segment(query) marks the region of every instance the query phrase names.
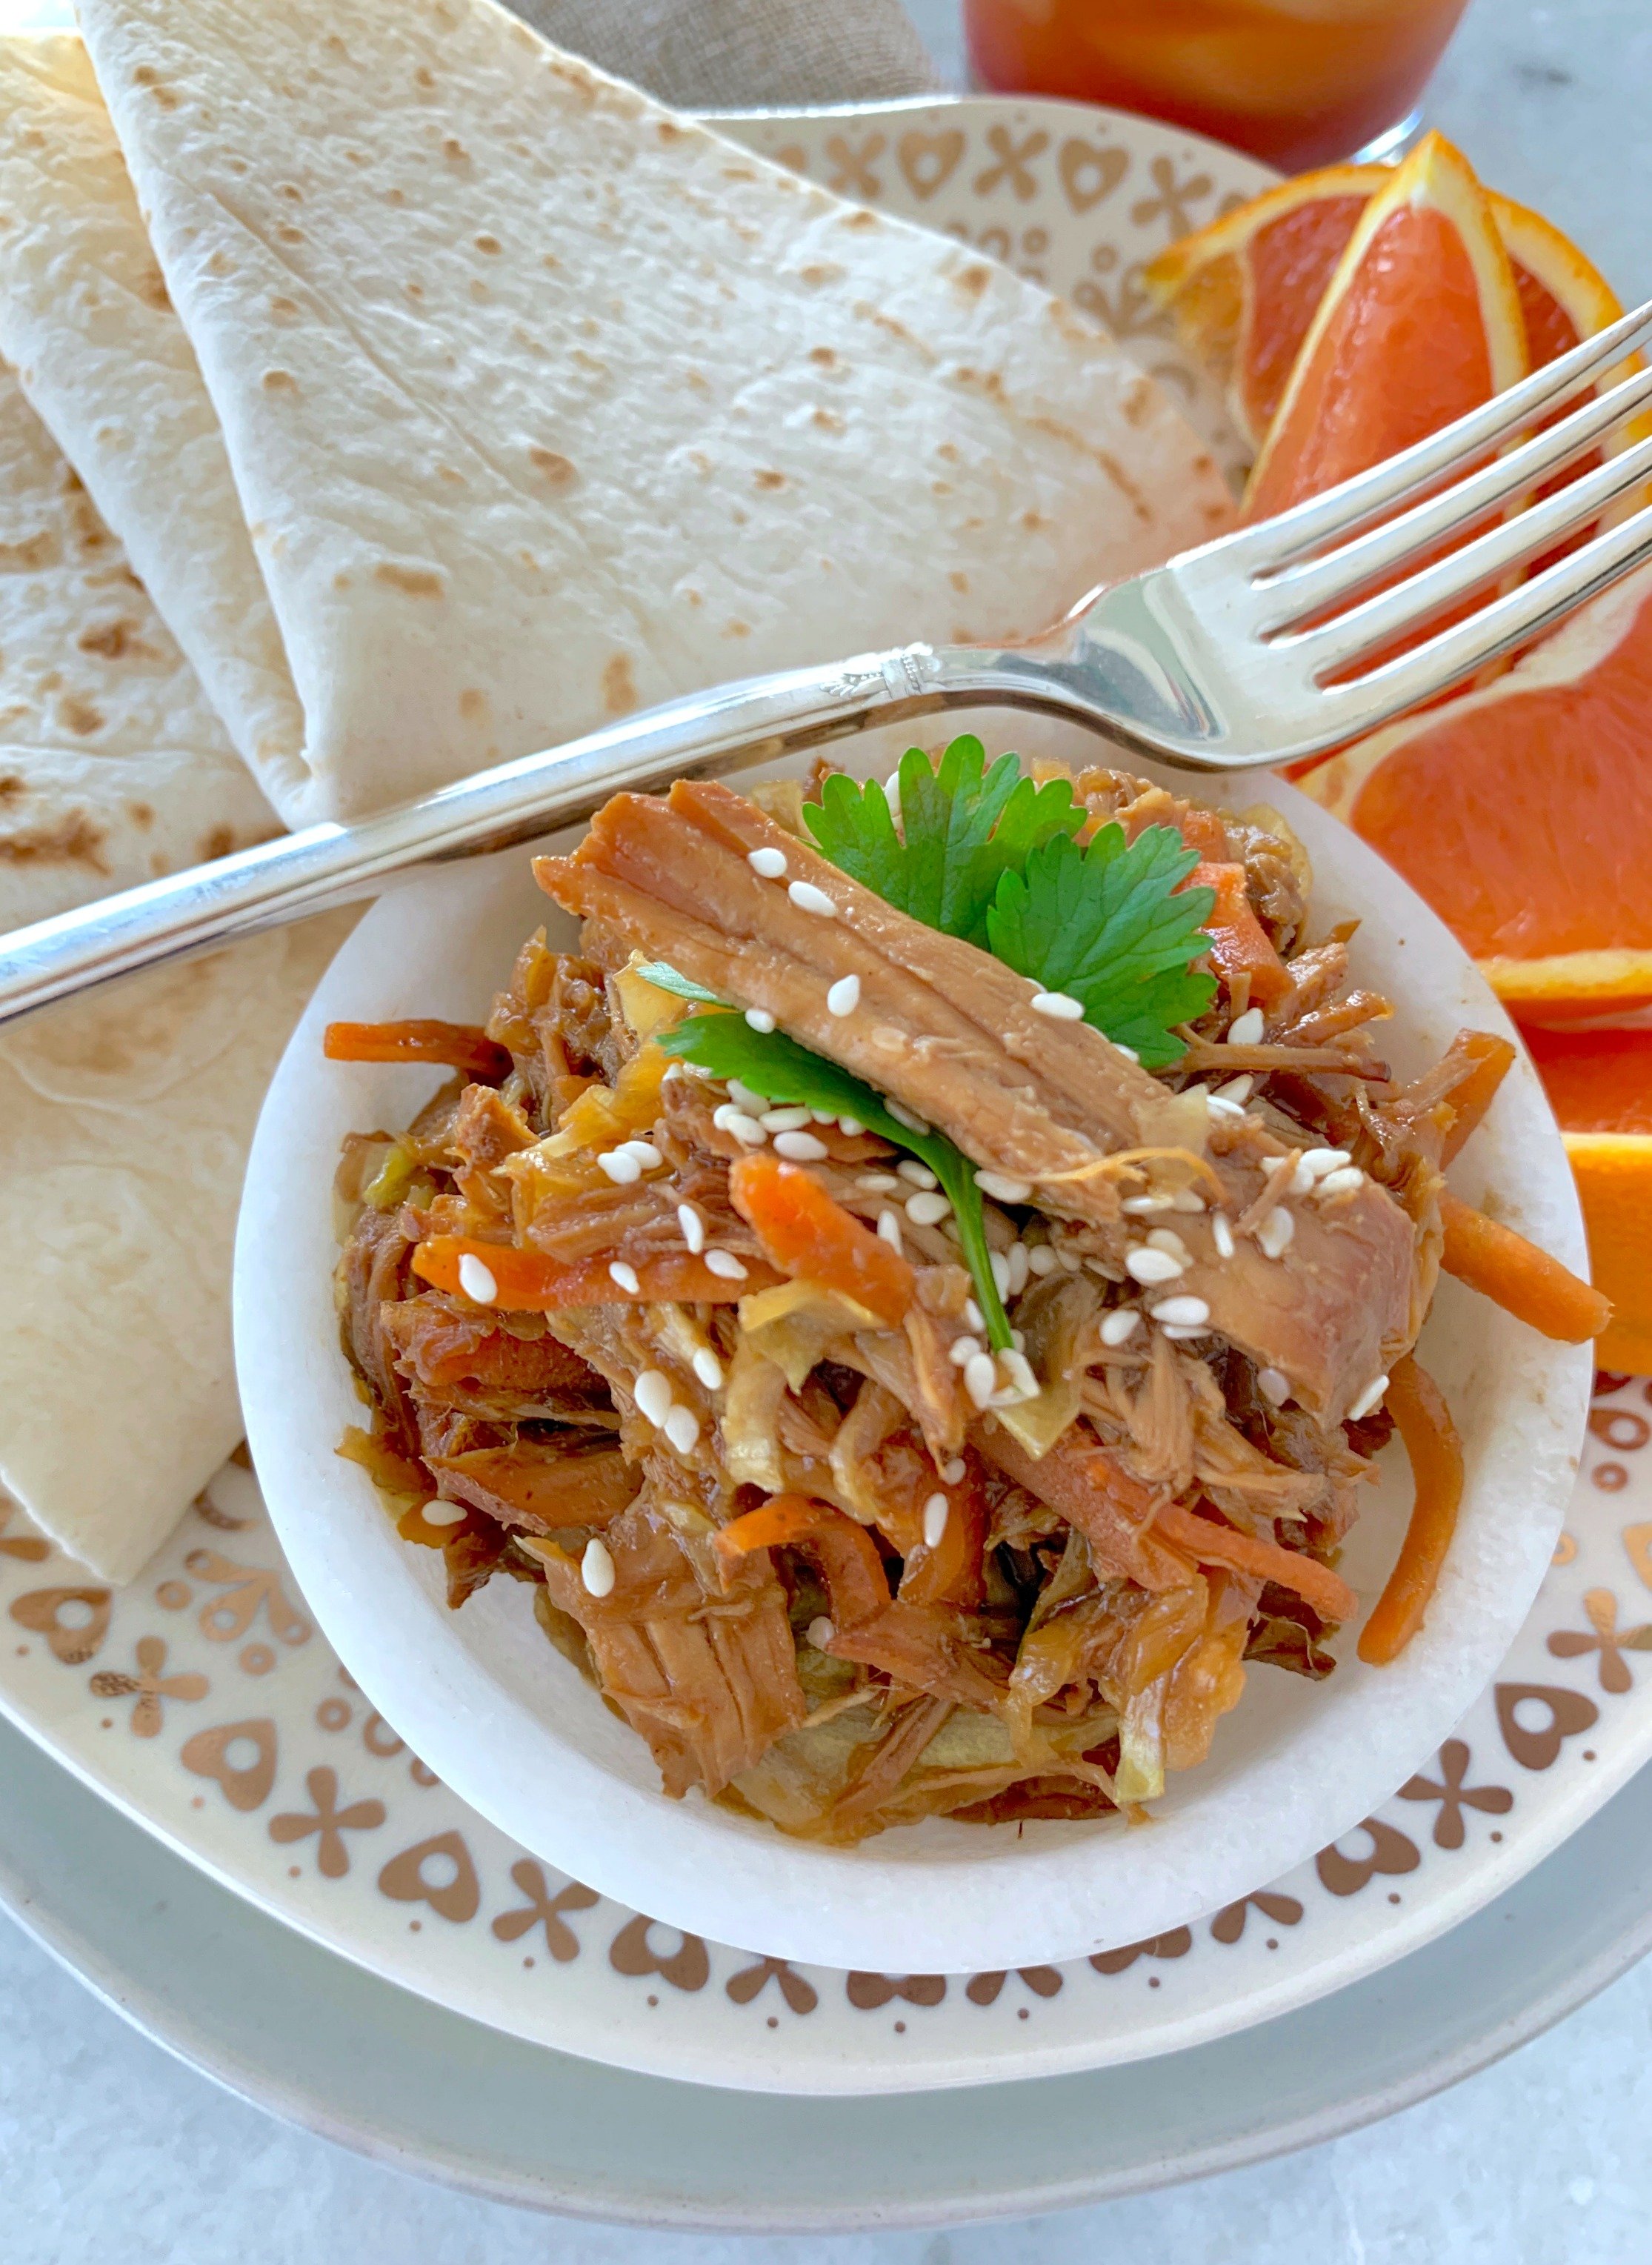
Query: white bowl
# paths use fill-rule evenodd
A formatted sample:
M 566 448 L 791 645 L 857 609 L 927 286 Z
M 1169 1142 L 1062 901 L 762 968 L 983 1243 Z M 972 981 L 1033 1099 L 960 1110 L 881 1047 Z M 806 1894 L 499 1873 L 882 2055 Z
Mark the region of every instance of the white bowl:
M 423 876 L 381 899 L 340 951 L 294 1036 L 268 1096 L 251 1153 L 236 1256 L 235 1321 L 238 1375 L 251 1448 L 287 1555 L 327 1635 L 376 1708 L 452 1788 L 541 1859 L 676 1928 L 788 1959 L 899 1974 L 1053 1963 L 1165 1932 L 1262 1886 L 1350 1829 L 1431 1755 L 1491 1676 L 1528 1611 L 1557 1538 L 1577 1464 L 1591 1369 L 1589 1350 L 1554 1346 L 1453 1281 L 1443 1281 L 1420 1351 L 1445 1392 L 1465 1439 L 1467 1481 L 1458 1534 L 1424 1628 L 1392 1668 L 1364 1666 L 1344 1629 L 1336 1673 L 1321 1685 L 1258 1665 L 1204 1766 L 1173 1777 L 1150 1824 L 1043 1822 L 1011 1832 L 930 1820 L 845 1851 L 804 1844 L 701 1799 L 666 1799 L 647 1748 L 542 1637 L 523 1584 L 497 1579 L 455 1613 L 444 1604 L 440 1556 L 401 1542 L 364 1472 L 334 1453 L 347 1426 L 362 1419 L 333 1311 L 331 1172 L 346 1132 L 404 1125 L 440 1081 L 433 1071 L 324 1062 L 321 1031 L 329 1020 L 427 1016 L 479 1020 L 534 927 L 571 946 L 574 927 L 534 886 L 526 850 Z M 1355 969 L 1397 1003 L 1383 1044 L 1402 1074 L 1422 1067 L 1464 1023 L 1507 1032 L 1504 1015 L 1443 925 L 1372 850 L 1271 776 L 1212 794 L 1240 806 L 1263 797 L 1284 811 L 1314 856 L 1314 928 L 1358 914 Z M 1551 1111 L 1524 1055 L 1452 1175 L 1453 1184 L 1578 1269 L 1587 1263 L 1576 1192 Z M 1408 1474 L 1394 1446 L 1342 1565 L 1367 1608 L 1380 1590 L 1409 1511 Z M 1060 752 L 1055 726 L 983 716 L 989 747 Z M 899 741 L 886 732 L 851 744 L 853 768 L 884 771 Z

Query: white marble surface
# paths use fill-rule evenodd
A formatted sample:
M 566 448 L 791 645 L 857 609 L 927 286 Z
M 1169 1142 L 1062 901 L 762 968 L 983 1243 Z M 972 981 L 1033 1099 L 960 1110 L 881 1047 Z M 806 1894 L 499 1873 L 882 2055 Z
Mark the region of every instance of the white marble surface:
M 1647 2257 L 1652 2177 L 1645 2137 L 1652 2118 L 1652 1969 L 1640 1969 L 1549 2036 L 1447 2095 L 1333 2145 L 1198 2186 L 1055 2218 L 931 2234 L 791 2241 L 658 2237 L 556 2222 L 445 2192 L 359 2160 L 229 2098 L 131 2031 L 8 1924 L 0 1920 L 0 2259 L 11 2265 L 1092 2265 L 1116 2258 L 1140 2265 L 1630 2265 Z M 1501 189 L 1539 206 L 1581 239 L 1626 298 L 1652 293 L 1652 142 L 1642 123 L 1652 84 L 1652 0 L 1474 0 L 1432 95 L 1431 113 Z M 913 11 L 943 67 L 962 75 L 956 0 L 912 0 Z

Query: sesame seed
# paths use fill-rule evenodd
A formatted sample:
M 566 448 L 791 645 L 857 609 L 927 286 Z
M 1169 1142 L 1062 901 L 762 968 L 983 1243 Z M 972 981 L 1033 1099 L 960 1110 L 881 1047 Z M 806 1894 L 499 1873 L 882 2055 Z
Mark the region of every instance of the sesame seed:
M 1358 1421 L 1373 1412 L 1381 1401 L 1388 1387 L 1390 1380 L 1386 1373 L 1376 1379 L 1350 1408 L 1346 1421 Z
M 1082 1019 L 1085 1010 L 1081 1001 L 1063 993 L 1042 991 L 1035 994 L 1030 1003 L 1033 1010 L 1052 1019 L 1064 1021 L 1077 1021 Z
M 923 1507 L 923 1540 L 931 1550 L 938 1547 L 945 1533 L 950 1514 L 950 1504 L 945 1493 L 936 1492 L 928 1497 Z
M 664 1159 L 659 1148 L 651 1142 L 641 1139 L 635 1139 L 622 1145 L 622 1153 L 632 1155 L 642 1171 L 655 1170 L 662 1165 Z
M 979 1334 L 985 1330 L 985 1318 L 979 1307 L 972 1295 L 965 1298 L 964 1308 L 964 1318 L 968 1328 Z
M 819 1615 L 809 1623 L 806 1632 L 806 1639 L 810 1645 L 823 1651 L 833 1641 L 835 1632 L 833 1621 L 826 1615 Z
M 826 1005 L 829 1013 L 835 1017 L 846 1017 L 854 1013 L 860 1004 L 861 992 L 861 980 L 858 974 L 851 973 L 833 983 L 826 993 Z
M 426 1525 L 437 1527 L 452 1526 L 462 1522 L 468 1513 L 467 1506 L 462 1504 L 432 1501 L 421 1505 L 421 1515 Z
M 1190 1256 L 1186 1244 L 1175 1230 L 1161 1227 L 1150 1229 L 1146 1239 L 1149 1248 L 1166 1252 L 1184 1264 L 1188 1262 Z
M 1251 1045 L 1262 1042 L 1265 1029 L 1265 1017 L 1260 1007 L 1251 1007 L 1233 1020 L 1226 1035 L 1226 1042 L 1234 1045 Z
M 478 1256 L 468 1252 L 461 1256 L 458 1264 L 459 1287 L 464 1295 L 477 1304 L 488 1305 L 496 1301 L 499 1293 L 496 1278 L 489 1267 Z
M 899 1255 L 902 1254 L 903 1245 L 901 1224 L 899 1213 L 893 1207 L 886 1206 L 880 1212 L 877 1230 L 877 1235 Z
M 790 1160 L 801 1162 L 819 1162 L 826 1158 L 830 1152 L 815 1133 L 794 1130 L 775 1134 L 774 1145 L 777 1154 Z
M 802 1128 L 812 1121 L 811 1111 L 801 1107 L 780 1107 L 764 1110 L 757 1121 L 770 1133 Z
M 1226 1215 L 1219 1212 L 1213 1214 L 1212 1220 L 1212 1240 L 1218 1256 L 1225 1261 L 1234 1256 L 1235 1244 L 1231 1225 Z
M 776 1018 L 771 1012 L 759 1009 L 748 1009 L 745 1013 L 744 1020 L 753 1031 L 765 1035 L 772 1033 L 776 1026 Z
M 1315 1178 L 1321 1178 L 1340 1169 L 1349 1166 L 1352 1161 L 1350 1152 L 1336 1147 L 1317 1147 L 1304 1151 L 1300 1161 L 1308 1165 Z
M 736 1255 L 723 1249 L 709 1249 L 704 1254 L 704 1262 L 708 1270 L 721 1278 L 731 1280 L 741 1280 L 748 1278 L 748 1269 Z
M 1001 1300 L 1009 1293 L 1011 1275 L 1009 1257 L 1007 1253 L 993 1250 L 989 1254 L 989 1265 L 996 1288 Z
M 984 1194 L 1000 1202 L 1017 1204 L 1030 1200 L 1033 1192 L 1032 1183 L 991 1170 L 982 1169 L 973 1173 L 975 1183 Z
M 1030 1256 L 1028 1246 L 1018 1239 L 1010 1248 L 1008 1254 L 1008 1296 L 1016 1297 L 1025 1288 L 1029 1274 Z
M 869 1193 L 886 1193 L 897 1188 L 900 1183 L 893 1174 L 875 1172 L 859 1176 L 854 1184 L 858 1191 Z
M 840 1131 L 848 1138 L 856 1138 L 863 1132 L 865 1128 L 860 1120 L 849 1116 L 841 1116 L 836 1120 Z
M 1293 1215 L 1282 1205 L 1276 1205 L 1263 1220 L 1255 1234 L 1259 1246 L 1270 1259 L 1279 1259 L 1294 1238 L 1295 1223 Z
M 713 1112 L 713 1125 L 735 1138 L 745 1147 L 762 1146 L 768 1138 L 760 1120 L 746 1112 L 732 1103 L 720 1104 Z M 634 1169 L 627 1176 L 633 1178 L 639 1176 Z M 609 1159 L 600 1159 L 606 1166 Z
M 1190 1189 L 1184 1188 L 1175 1191 L 1172 1198 L 1172 1208 L 1178 1213 L 1188 1214 L 1202 1214 L 1207 1208 L 1204 1198 Z
M 964 1458 L 959 1456 L 952 1459 L 941 1467 L 940 1475 L 946 1483 L 955 1485 L 962 1482 L 966 1474 L 967 1466 Z
M 1150 1309 L 1153 1320 L 1162 1325 L 1198 1329 L 1207 1325 L 1210 1320 L 1210 1307 L 1204 1300 L 1192 1295 L 1177 1295 L 1163 1300 Z
M 1038 1397 L 1042 1390 L 1037 1379 L 1020 1346 L 1014 1346 L 1000 1355 L 1000 1361 L 1010 1381 L 1011 1391 L 1015 1401 L 1024 1401 Z
M 985 1409 L 997 1387 L 996 1368 L 991 1355 L 979 1351 L 965 1364 L 963 1372 L 963 1381 L 966 1394 L 977 1408 Z
M 1214 1101 L 1230 1103 L 1242 1106 L 1249 1098 L 1255 1082 L 1253 1074 L 1246 1074 L 1232 1078 L 1212 1090 L 1211 1097 Z
M 884 1105 L 889 1115 L 905 1128 L 921 1135 L 928 1135 L 933 1129 L 928 1121 L 906 1108 L 895 1098 L 885 1096 Z
M 1132 1249 L 1125 1255 L 1124 1264 L 1127 1271 L 1134 1279 L 1146 1285 L 1161 1284 L 1179 1278 L 1185 1271 L 1183 1262 L 1168 1252 L 1148 1246 Z
M 1134 1216 L 1149 1216 L 1175 1209 L 1175 1197 L 1168 1192 L 1151 1192 L 1123 1199 L 1121 1209 L 1125 1214 Z
M 640 1412 L 656 1430 L 663 1426 L 673 1403 L 673 1387 L 669 1378 L 659 1369 L 647 1369 L 638 1374 L 633 1387 L 633 1397 Z
M 1265 1397 L 1276 1407 L 1282 1406 L 1290 1396 L 1290 1380 L 1282 1371 L 1271 1366 L 1264 1366 L 1256 1372 L 1256 1380 L 1258 1387 Z
M 1081 1255 L 1066 1243 L 1052 1246 L 1057 1263 L 1066 1272 L 1074 1273 L 1080 1270 L 1082 1264 Z
M 819 1125 L 833 1126 L 837 1121 L 833 1111 L 822 1110 L 811 1110 L 809 1113 L 810 1121 Z
M 1363 1183 L 1365 1176 L 1358 1167 L 1348 1166 L 1329 1172 L 1318 1184 L 1316 1194 L 1322 1198 L 1354 1192 Z
M 747 863 L 761 878 L 776 879 L 782 878 L 789 869 L 785 853 L 777 847 L 764 846 L 747 852 Z
M 635 1183 L 641 1177 L 642 1167 L 637 1157 L 625 1147 L 619 1147 L 598 1155 L 597 1162 L 600 1168 L 615 1183 L 626 1184 Z
M 1045 1277 L 1054 1271 L 1058 1263 L 1055 1251 L 1046 1242 L 1029 1247 L 1027 1262 L 1030 1273 L 1036 1278 Z
M 1161 1325 L 1161 1333 L 1166 1338 L 1175 1342 L 1183 1342 L 1204 1335 L 1207 1332 L 1203 1326 L 1167 1323 Z
M 1139 1313 L 1132 1307 L 1118 1307 L 1108 1312 L 1103 1317 L 1100 1325 L 1099 1334 L 1103 1345 L 1116 1348 L 1126 1343 L 1139 1329 L 1141 1319 Z
M 615 1261 L 609 1264 L 608 1273 L 612 1282 L 623 1292 L 630 1295 L 637 1295 L 640 1290 L 639 1279 L 635 1268 L 623 1261 Z
M 608 1548 L 600 1538 L 593 1536 L 588 1540 L 581 1559 L 581 1581 L 586 1592 L 595 1598 L 607 1598 L 615 1586 L 616 1573 L 614 1560 Z
M 1242 1118 L 1246 1113 L 1243 1104 L 1219 1094 L 1206 1091 L 1206 1099 L 1210 1108 L 1223 1116 L 1236 1118 Z M 1188 1089 L 1194 1091 L 1199 1089 Z
M 953 1340 L 949 1349 L 949 1358 L 954 1366 L 963 1367 L 971 1360 L 980 1355 L 982 1349 L 979 1338 L 971 1335 L 962 1335 Z
M 685 1456 L 692 1453 L 699 1439 L 701 1428 L 698 1417 L 687 1407 L 678 1405 L 673 1407 L 665 1420 L 663 1427 L 664 1434 L 670 1445 L 678 1453 Z
M 1134 1064 L 1139 1064 L 1140 1057 L 1137 1050 L 1122 1041 L 1111 1040 L 1115 1051 Z
M 914 1225 L 921 1227 L 937 1226 L 951 1211 L 950 1199 L 939 1191 L 916 1192 L 907 1199 L 905 1206 L 906 1216 Z
M 685 1245 L 692 1255 L 698 1255 L 703 1250 L 705 1232 L 703 1221 L 692 1205 L 685 1201 L 678 1205 L 676 1214 Z
M 913 1159 L 904 1159 L 895 1167 L 899 1176 L 920 1190 L 933 1190 L 938 1184 L 935 1175 L 925 1166 Z
M 1315 1176 L 1305 1155 L 1299 1156 L 1290 1180 L 1283 1192 L 1289 1196 L 1299 1197 L 1307 1193 L 1315 1184 Z
M 809 881 L 792 881 L 788 886 L 788 894 L 790 900 L 799 910 L 825 918 L 835 917 L 838 909 L 833 899 L 822 890 Z
M 737 1077 L 726 1081 L 730 1096 L 737 1108 L 755 1118 L 760 1118 L 763 1111 L 770 1105 L 769 1098 L 741 1082 Z
M 716 1391 L 721 1388 L 724 1381 L 724 1373 L 722 1363 L 716 1352 L 709 1347 L 700 1347 L 694 1352 L 691 1366 L 697 1380 L 707 1391 Z

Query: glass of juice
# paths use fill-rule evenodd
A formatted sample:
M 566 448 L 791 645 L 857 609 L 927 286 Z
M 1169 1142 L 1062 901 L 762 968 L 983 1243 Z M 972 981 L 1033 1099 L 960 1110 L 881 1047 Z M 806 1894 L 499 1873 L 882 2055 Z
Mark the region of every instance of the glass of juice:
M 1240 147 L 1289 172 L 1355 156 L 1380 157 L 1399 149 L 1416 125 L 1418 98 L 1466 6 L 1466 0 L 964 0 L 972 65 L 981 84 L 996 90 L 1058 95 L 1146 113 Z

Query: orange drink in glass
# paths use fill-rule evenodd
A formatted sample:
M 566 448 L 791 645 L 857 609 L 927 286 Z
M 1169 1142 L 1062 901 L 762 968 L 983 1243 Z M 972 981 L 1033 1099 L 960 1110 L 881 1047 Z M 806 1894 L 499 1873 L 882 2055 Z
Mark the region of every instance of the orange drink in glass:
M 1246 149 L 1287 171 L 1316 166 L 1357 153 L 1386 155 L 1413 127 L 1417 99 L 1463 11 L 1466 0 L 965 0 L 964 14 L 972 62 L 980 82 L 995 90 L 1059 95 L 1146 113 Z

